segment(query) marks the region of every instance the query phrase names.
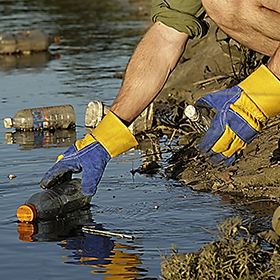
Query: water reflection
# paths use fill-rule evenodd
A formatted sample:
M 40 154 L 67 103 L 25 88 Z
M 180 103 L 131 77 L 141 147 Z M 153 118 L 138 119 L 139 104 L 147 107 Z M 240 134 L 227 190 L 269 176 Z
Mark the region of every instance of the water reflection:
M 0 55 L 0 71 L 7 71 L 15 69 L 17 69 L 36 68 L 36 72 L 38 72 L 38 68 L 45 68 L 47 65 L 49 61 L 60 58 L 59 54 L 51 54 L 47 51 L 43 51 L 43 52 L 34 53 L 27 55 L 20 54 L 8 55 Z
M 99 274 L 104 274 L 103 279 L 137 279 L 147 275 L 147 271 L 141 267 L 141 257 L 143 250 L 142 244 L 135 245 L 133 241 L 128 241 L 124 240 L 116 242 L 115 240 L 108 236 L 86 233 L 81 230 L 83 225 L 94 224 L 95 228 L 100 230 L 104 230 L 101 224 L 95 224 L 92 218 L 92 214 L 89 209 L 80 209 L 67 214 L 63 219 L 48 221 L 39 221 L 32 223 L 19 222 L 17 229 L 19 234 L 19 239 L 24 242 L 38 242 L 59 241 L 58 245 L 64 250 L 72 253 L 62 256 L 64 264 L 70 264 L 89 266 L 94 269 L 90 273 Z
M 141 264 L 141 254 L 142 247 L 135 246 L 132 244 L 123 244 L 119 242 L 115 242 L 108 237 L 104 236 L 86 233 L 83 238 L 76 238 L 68 239 L 59 244 L 63 249 L 72 252 L 70 255 L 63 256 L 66 260 L 63 264 L 75 264 L 92 267 L 94 269 L 90 273 L 99 274 L 107 274 L 101 278 L 110 280 L 123 279 L 134 279 L 142 277 L 146 275 L 147 271 L 140 268 Z
M 5 144 L 17 144 L 20 146 L 20 150 L 27 150 L 39 148 L 62 147 L 68 147 L 73 144 L 76 140 L 76 131 L 71 129 L 67 130 L 58 130 L 51 131 L 47 130 L 39 131 L 31 131 L 27 132 L 19 131 L 5 133 Z

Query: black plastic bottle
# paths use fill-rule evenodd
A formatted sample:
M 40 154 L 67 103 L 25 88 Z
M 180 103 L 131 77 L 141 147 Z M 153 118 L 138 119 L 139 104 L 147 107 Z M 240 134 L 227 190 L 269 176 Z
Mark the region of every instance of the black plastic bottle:
M 49 220 L 54 219 L 66 213 L 83 207 L 89 204 L 91 200 L 91 196 L 87 196 L 82 193 L 81 186 L 81 179 L 73 179 L 54 186 L 50 189 L 46 189 L 42 191 L 36 193 L 32 195 L 26 200 L 25 204 L 19 207 L 17 211 L 17 216 L 20 222 L 29 222 L 33 221 L 37 219 L 42 220 Z

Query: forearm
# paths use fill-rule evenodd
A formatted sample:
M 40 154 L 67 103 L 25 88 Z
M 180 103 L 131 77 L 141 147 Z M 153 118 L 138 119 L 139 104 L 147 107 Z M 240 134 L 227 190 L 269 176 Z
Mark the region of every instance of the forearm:
M 184 50 L 187 41 L 189 37 L 185 33 L 181 33 L 160 23 L 155 23 L 145 35 L 137 47 L 128 65 L 122 86 L 111 108 L 111 111 L 124 121 L 130 123 L 144 110 L 159 92 L 165 83 L 170 73 L 175 67 Z
M 273 55 L 270 59 L 268 63 L 267 62 L 267 67 L 279 80 L 280 78 L 280 47 L 278 47 Z

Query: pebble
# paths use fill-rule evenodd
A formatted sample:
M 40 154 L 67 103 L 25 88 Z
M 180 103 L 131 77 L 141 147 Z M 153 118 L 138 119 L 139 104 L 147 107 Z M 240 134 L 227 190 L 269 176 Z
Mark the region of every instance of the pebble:
M 11 174 L 7 176 L 9 177 L 8 178 L 11 180 L 17 177 L 16 175 Z

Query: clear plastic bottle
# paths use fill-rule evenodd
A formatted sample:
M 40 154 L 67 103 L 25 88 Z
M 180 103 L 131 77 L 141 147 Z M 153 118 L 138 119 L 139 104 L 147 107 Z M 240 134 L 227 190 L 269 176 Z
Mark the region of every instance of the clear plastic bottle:
M 85 124 L 87 128 L 95 128 L 101 121 L 106 114 L 110 111 L 110 107 L 103 104 L 99 101 L 95 101 L 93 102 L 91 101 L 88 105 L 86 110 L 85 117 Z M 136 135 L 151 129 L 153 122 L 154 110 L 154 106 L 152 102 L 135 120 L 128 128 L 132 134 Z
M 210 127 L 212 118 L 213 118 L 215 114 L 210 108 L 203 106 L 198 105 L 194 106 L 192 105 L 188 105 L 185 109 L 184 113 L 192 122 L 197 132 L 201 133 L 201 134 L 206 132 Z
M 48 130 L 55 129 L 62 129 L 75 128 L 75 123 L 76 121 L 74 108 L 70 105 L 63 105 L 59 106 L 43 107 L 40 108 L 24 109 L 17 112 L 13 118 L 4 118 L 4 124 L 5 128 L 10 128 L 14 127 L 17 130 L 28 131 L 48 129 Z
M 53 37 L 39 30 L 26 30 L 28 31 L 23 31 L 15 34 L 11 34 L 6 32 L 0 32 L 0 54 L 8 54 L 21 53 L 28 54 L 32 52 L 37 52 L 46 51 L 51 44 L 54 43 L 58 44 L 60 40 L 59 37 Z
M 74 210 L 79 209 L 89 204 L 91 200 L 91 196 L 87 196 L 82 193 L 81 186 L 81 179 L 76 178 L 54 186 L 50 189 L 46 189 L 42 191 L 36 193 L 32 195 L 26 200 L 25 204 L 19 207 L 17 211 L 17 216 L 20 222 L 30 222 L 37 219 L 42 220 L 51 220 L 56 218 L 66 213 Z

